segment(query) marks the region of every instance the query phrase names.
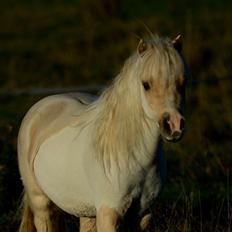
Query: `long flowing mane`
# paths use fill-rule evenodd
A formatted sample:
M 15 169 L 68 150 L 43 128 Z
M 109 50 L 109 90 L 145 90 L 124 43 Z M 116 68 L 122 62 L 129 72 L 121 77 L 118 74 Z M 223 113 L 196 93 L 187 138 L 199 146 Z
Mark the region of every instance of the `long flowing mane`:
M 103 164 L 104 168 L 110 170 L 113 161 L 119 167 L 125 163 L 121 161 L 130 159 L 130 164 L 132 165 L 141 163 L 136 154 L 140 154 L 141 159 L 150 155 L 152 148 L 155 146 L 154 141 L 156 122 L 147 117 L 142 106 L 142 84 L 142 80 L 146 78 L 160 78 L 160 84 L 165 80 L 169 80 L 169 74 L 180 69 L 180 58 L 172 45 L 170 40 L 161 38 L 157 36 L 147 41 L 151 48 L 141 56 L 138 52 L 133 54 L 125 63 L 121 71 L 116 77 L 111 85 L 105 90 L 97 101 L 90 106 L 88 113 L 95 115 L 91 119 L 93 123 L 94 127 L 92 135 L 95 155 L 98 160 Z

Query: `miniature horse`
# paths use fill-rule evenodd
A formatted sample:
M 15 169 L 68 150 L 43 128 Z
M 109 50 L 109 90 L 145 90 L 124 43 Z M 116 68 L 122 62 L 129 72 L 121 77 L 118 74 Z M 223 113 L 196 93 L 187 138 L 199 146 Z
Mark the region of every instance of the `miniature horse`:
M 121 71 L 116 77 L 113 82 L 101 95 L 98 99 L 87 94 L 75 93 L 56 95 L 48 97 L 40 101 L 31 108 L 23 120 L 18 137 L 18 160 L 20 172 L 25 191 L 24 196 L 24 211 L 20 228 L 20 232 L 53 232 L 59 230 L 54 219 L 57 212 L 52 205 L 72 215 L 80 217 L 80 231 L 116 232 L 120 219 L 127 217 L 128 212 L 133 214 L 131 229 L 139 231 L 146 231 L 151 217 L 149 209 L 157 196 L 164 180 L 165 172 L 165 162 L 162 150 L 161 137 L 168 141 L 176 141 L 181 138 L 184 130 L 184 119 L 180 112 L 185 84 L 185 65 L 180 50 L 180 36 L 173 40 L 154 36 L 148 40 L 141 40 L 135 53 L 127 59 Z

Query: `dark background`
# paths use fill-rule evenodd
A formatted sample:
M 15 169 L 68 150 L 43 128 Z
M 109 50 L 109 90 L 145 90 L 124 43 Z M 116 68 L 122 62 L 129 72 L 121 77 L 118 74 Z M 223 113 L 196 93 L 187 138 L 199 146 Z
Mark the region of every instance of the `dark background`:
M 173 38 L 179 34 L 183 35 L 184 46 L 183 51 L 192 74 L 187 89 L 186 114 L 187 124 L 187 131 L 182 141 L 176 144 L 165 144 L 168 162 L 168 179 L 167 184 L 156 203 L 154 230 L 159 231 L 231 231 L 232 212 L 232 182 L 231 178 L 232 164 L 232 81 L 232 24 L 232 1 L 222 0 L 188 1 L 180 0 L 171 1 L 113 0 L 63 0 L 58 1 L 32 0 L 8 0 L 0 2 L 0 231 L 15 231 L 19 221 L 19 207 L 22 188 L 17 168 L 16 147 L 18 129 L 22 118 L 31 105 L 47 94 L 46 90 L 35 92 L 39 88 L 74 88 L 80 86 L 90 87 L 107 84 L 119 71 L 124 61 L 136 48 L 138 41 L 137 37 L 145 37 L 149 34 L 144 24 L 154 33 Z

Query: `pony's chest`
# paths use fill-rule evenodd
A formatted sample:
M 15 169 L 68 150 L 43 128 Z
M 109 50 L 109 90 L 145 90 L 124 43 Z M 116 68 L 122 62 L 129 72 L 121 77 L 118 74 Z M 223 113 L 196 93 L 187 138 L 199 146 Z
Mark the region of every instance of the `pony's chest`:
M 144 176 L 143 176 L 136 182 L 135 183 L 129 192 L 128 197 L 129 195 L 131 199 L 131 203 L 130 208 L 136 206 L 138 213 L 141 214 L 153 203 L 155 199 L 158 195 L 161 188 L 161 180 L 157 172 L 157 169 L 155 165 L 149 168 Z

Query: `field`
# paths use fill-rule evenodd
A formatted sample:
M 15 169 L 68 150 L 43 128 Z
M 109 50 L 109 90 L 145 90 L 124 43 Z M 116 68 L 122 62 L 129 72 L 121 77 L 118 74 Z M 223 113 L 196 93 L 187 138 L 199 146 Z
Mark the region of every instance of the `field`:
M 187 131 L 181 142 L 174 144 L 165 143 L 168 166 L 168 179 L 165 187 L 156 202 L 155 214 L 154 231 L 162 232 L 167 231 L 232 232 L 232 81 L 232 33 L 231 29 L 232 15 L 232 4 L 225 0 L 186 1 L 180 0 L 172 1 L 164 0 L 158 4 L 152 1 L 130 0 L 123 1 L 109 0 L 84 0 L 48 1 L 42 0 L 23 0 L 19 2 L 15 0 L 0 2 L 0 230 L 5 232 L 16 231 L 19 221 L 19 208 L 22 188 L 18 173 L 16 155 L 16 146 L 18 129 L 23 116 L 32 104 L 45 95 L 39 94 L 14 95 L 16 90 L 36 88 L 41 87 L 45 88 L 105 85 L 117 74 L 126 59 L 136 47 L 138 42 L 137 37 L 147 36 L 148 32 L 144 24 L 153 32 L 163 36 L 174 37 L 180 33 L 183 35 L 184 46 L 183 51 L 192 74 L 188 84 L 185 114 L 187 125 Z M 68 218 L 67 226 L 74 232 L 76 223 Z

